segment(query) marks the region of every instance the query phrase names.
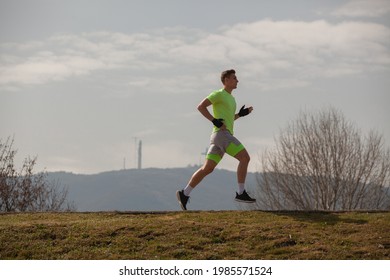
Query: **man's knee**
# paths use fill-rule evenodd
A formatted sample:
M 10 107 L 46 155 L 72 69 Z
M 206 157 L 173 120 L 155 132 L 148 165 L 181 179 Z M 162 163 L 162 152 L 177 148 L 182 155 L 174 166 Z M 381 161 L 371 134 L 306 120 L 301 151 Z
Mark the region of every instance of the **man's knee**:
M 216 166 L 216 164 L 215 163 L 207 162 L 206 163 L 202 168 L 203 172 L 207 175 L 211 173 L 212 173 Z
M 213 172 L 214 168 L 215 167 L 209 166 L 204 166 L 202 169 L 205 174 L 207 175 Z
M 249 163 L 250 159 L 250 156 L 246 150 L 242 150 L 244 151 L 239 152 L 236 157 L 239 161 L 245 163 Z
M 247 163 L 251 162 L 250 161 L 250 157 L 248 153 L 246 153 L 243 158 L 243 161 Z

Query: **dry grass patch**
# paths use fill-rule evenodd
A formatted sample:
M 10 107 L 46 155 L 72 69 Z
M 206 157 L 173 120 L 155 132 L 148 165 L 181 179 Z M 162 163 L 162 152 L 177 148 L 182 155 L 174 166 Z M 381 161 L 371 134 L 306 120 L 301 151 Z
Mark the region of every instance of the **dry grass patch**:
M 223 211 L 221 212 L 185 212 L 139 213 L 108 212 L 100 213 L 24 213 L 0 215 L 0 259 L 390 259 L 390 212 L 365 213 L 361 212 L 336 213 L 318 212 L 272 212 L 250 211 Z

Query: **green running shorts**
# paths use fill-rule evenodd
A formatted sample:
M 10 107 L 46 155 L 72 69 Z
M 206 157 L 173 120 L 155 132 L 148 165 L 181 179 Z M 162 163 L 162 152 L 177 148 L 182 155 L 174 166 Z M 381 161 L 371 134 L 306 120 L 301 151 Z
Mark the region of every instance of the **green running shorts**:
M 206 156 L 207 159 L 212 160 L 218 164 L 222 159 L 225 153 L 226 153 L 233 157 L 246 148 L 241 144 L 239 140 L 232 135 L 228 130 L 222 130 L 215 132 L 211 135 L 210 140 L 210 146 Z

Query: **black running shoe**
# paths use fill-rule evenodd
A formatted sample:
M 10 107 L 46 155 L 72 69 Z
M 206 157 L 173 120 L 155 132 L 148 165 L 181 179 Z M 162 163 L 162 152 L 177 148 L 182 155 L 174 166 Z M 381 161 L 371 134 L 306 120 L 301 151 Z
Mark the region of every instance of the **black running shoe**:
M 182 209 L 183 210 L 187 210 L 186 206 L 188 201 L 190 197 L 185 195 L 183 190 L 181 191 L 177 191 L 176 194 L 177 198 Z
M 256 201 L 256 199 L 251 198 L 245 190 L 244 191 L 240 196 L 236 191 L 236 195 L 235 200 L 239 202 L 250 203 L 255 203 Z

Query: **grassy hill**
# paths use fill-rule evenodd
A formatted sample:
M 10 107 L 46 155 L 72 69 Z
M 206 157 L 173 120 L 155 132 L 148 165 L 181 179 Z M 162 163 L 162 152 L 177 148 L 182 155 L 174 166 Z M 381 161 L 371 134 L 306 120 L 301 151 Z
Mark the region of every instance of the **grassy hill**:
M 246 211 L 190 212 L 154 212 L 149 213 L 115 212 L 85 213 L 17 213 L 0 215 L 0 259 L 214 259 L 390 259 L 390 212 L 358 212 L 338 213 L 316 212 L 276 212 Z

